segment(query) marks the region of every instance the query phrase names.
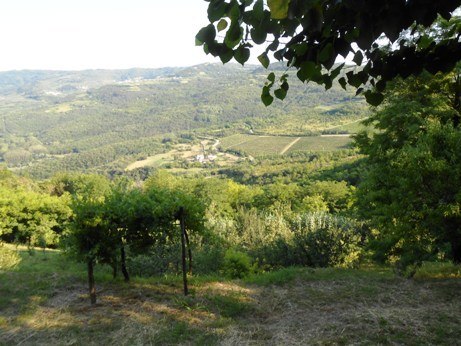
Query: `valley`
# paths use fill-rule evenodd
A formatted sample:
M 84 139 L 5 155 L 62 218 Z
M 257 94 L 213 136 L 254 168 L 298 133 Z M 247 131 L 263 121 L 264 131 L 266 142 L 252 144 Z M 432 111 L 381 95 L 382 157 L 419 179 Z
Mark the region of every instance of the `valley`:
M 21 71 L 0 73 L 0 91 L 3 126 L 0 130 L 0 162 L 17 172 L 39 178 L 48 178 L 58 171 L 92 172 L 118 174 L 143 167 L 160 167 L 173 170 L 181 167 L 198 166 L 193 157 L 199 155 L 201 138 L 206 137 L 219 142 L 217 159 L 205 162 L 209 168 L 231 165 L 239 161 L 270 155 L 279 155 L 299 151 L 306 152 L 340 150 L 348 147 L 348 137 L 323 139 L 320 135 L 364 118 L 369 110 L 363 101 L 337 86 L 326 92 L 320 87 L 293 82 L 292 92 L 286 100 L 265 108 L 259 100 L 259 94 L 267 73 L 257 66 L 239 67 L 235 65 L 223 66 L 206 64 L 186 68 L 76 71 Z M 287 149 L 289 144 L 298 137 L 302 138 Z

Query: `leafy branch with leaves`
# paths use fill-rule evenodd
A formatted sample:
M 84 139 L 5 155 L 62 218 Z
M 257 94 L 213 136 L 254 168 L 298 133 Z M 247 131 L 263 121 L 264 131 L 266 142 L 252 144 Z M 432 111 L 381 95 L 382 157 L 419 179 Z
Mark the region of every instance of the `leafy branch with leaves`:
M 398 76 L 404 77 L 420 74 L 424 69 L 432 73 L 450 71 L 461 58 L 460 25 L 453 12 L 461 5 L 461 0 L 436 1 L 420 0 L 409 1 L 401 0 L 371 1 L 361 0 L 266 0 L 206 0 L 209 4 L 207 13 L 210 24 L 200 29 L 196 36 L 196 44 L 203 46 L 204 52 L 220 58 L 224 64 L 233 59 L 243 65 L 249 60 L 252 47 L 263 46 L 266 50 L 257 58 L 266 69 L 272 57 L 296 69 L 298 78 L 306 83 L 311 81 L 323 85 L 328 90 L 337 80 L 344 89 L 348 85 L 357 89 L 357 93 L 363 93 L 368 103 L 375 106 L 381 104 L 386 83 Z M 288 82 L 285 73 L 280 78 L 279 83 L 275 83 L 275 75 L 270 74 L 262 92 L 262 100 L 265 105 L 270 105 L 275 97 L 283 100 L 288 90 Z M 342 73 L 346 63 L 337 64 L 351 55 L 357 69 Z

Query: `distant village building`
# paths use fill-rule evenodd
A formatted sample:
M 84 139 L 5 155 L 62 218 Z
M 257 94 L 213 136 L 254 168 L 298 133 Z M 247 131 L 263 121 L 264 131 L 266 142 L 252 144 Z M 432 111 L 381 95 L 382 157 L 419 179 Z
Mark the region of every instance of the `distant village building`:
M 197 162 L 204 163 L 216 160 L 217 159 L 217 155 L 211 154 L 199 154 L 195 156 L 195 161 Z

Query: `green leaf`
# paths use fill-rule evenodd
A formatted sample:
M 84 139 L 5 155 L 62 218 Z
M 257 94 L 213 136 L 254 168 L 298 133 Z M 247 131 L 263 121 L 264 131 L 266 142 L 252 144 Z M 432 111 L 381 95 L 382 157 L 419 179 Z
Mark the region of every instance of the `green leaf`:
M 341 64 L 334 69 L 330 74 L 330 78 L 333 80 L 337 78 L 337 77 L 341 71 L 345 64 L 346 63 L 343 63 Z
M 236 61 L 243 65 L 249 59 L 250 55 L 250 50 L 247 48 L 241 45 L 234 51 L 234 57 Z
M 285 78 L 283 83 L 281 85 L 281 89 L 285 90 L 287 92 L 289 89 L 289 85 Z
M 222 19 L 218 22 L 217 27 L 218 32 L 222 31 L 226 29 L 228 25 L 228 22 L 224 19 Z
M 341 77 L 338 81 L 341 86 L 345 91 L 346 89 L 346 87 L 347 83 L 345 78 L 343 77 Z
M 278 99 L 282 100 L 286 97 L 287 93 L 287 91 L 281 88 L 274 90 L 274 94 Z
M 271 96 L 269 90 L 271 89 L 267 86 L 265 86 L 262 91 L 261 98 L 262 101 L 265 106 L 269 106 L 273 101 L 274 99 L 272 95 Z
M 302 81 L 310 80 L 317 81 L 322 78 L 321 69 L 318 65 L 311 61 L 306 61 L 301 64 L 301 65 L 299 70 L 297 74 L 298 78 Z
M 291 0 L 267 0 L 267 3 L 269 7 L 271 14 L 271 18 L 276 19 L 283 19 L 287 18 L 288 14 L 289 5 Z
M 360 74 L 355 74 L 351 71 L 347 73 L 346 72 L 347 80 L 348 84 L 349 84 L 357 88 L 361 86 L 362 84 L 362 80 L 359 75 Z
M 262 66 L 267 69 L 270 63 L 270 61 L 268 57 L 267 53 L 263 53 L 257 57 Z
M 384 95 L 383 94 L 378 92 L 374 92 L 370 90 L 369 90 L 364 93 L 367 103 L 368 103 L 373 106 L 377 106 L 381 104 L 384 99 Z
M 329 61 L 334 53 L 334 48 L 332 44 L 330 43 L 328 43 L 320 52 L 318 56 L 318 60 L 323 63 Z
M 355 54 L 353 60 L 354 63 L 356 63 L 356 65 L 361 66 L 363 59 L 364 58 L 362 53 L 359 49 Z
M 207 9 L 208 14 L 208 18 L 211 23 L 212 23 L 219 19 L 223 17 L 226 11 L 227 7 L 227 5 L 224 0 L 214 0 L 209 3 L 208 10 Z
M 237 21 L 238 21 L 241 13 L 238 4 L 238 2 L 234 0 L 227 6 L 229 6 L 227 12 L 228 17 L 230 18 L 232 22 Z
M 345 36 L 346 41 L 350 43 L 354 42 L 359 35 L 360 34 L 360 30 L 358 28 L 354 28 L 354 29 L 346 33 Z
M 297 44 L 292 46 L 291 49 L 293 49 L 295 53 L 298 57 L 305 55 L 307 51 L 308 47 L 307 43 L 299 43 Z
M 216 36 L 216 32 L 215 28 L 213 24 L 209 24 L 209 25 L 199 30 L 195 37 L 196 39 L 196 45 L 202 45 L 203 43 L 207 43 L 214 40 Z
M 275 75 L 272 71 L 268 76 L 267 78 L 271 83 L 272 86 L 275 81 Z
M 323 77 L 323 83 L 325 86 L 325 90 L 329 90 L 332 86 L 332 80 L 331 78 L 328 74 L 324 74 Z
M 229 48 L 234 48 L 240 41 L 243 35 L 243 32 L 240 26 L 237 21 L 233 21 L 230 26 L 227 32 L 225 37 L 224 42 Z
M 385 90 L 386 85 L 386 81 L 384 80 L 380 80 L 376 83 L 376 87 L 377 91 L 382 92 Z
M 431 37 L 427 35 L 423 35 L 418 41 L 418 47 L 421 49 L 425 49 L 429 47 L 434 41 Z
M 267 32 L 263 29 L 259 27 L 255 27 L 250 30 L 251 36 L 253 40 L 256 44 L 261 44 L 265 42 L 267 37 Z
M 258 22 L 261 22 L 264 16 L 264 5 L 263 0 L 257 0 L 253 8 L 252 13 L 255 18 Z
M 234 54 L 233 50 L 231 49 L 229 49 L 224 51 L 219 54 L 219 57 L 222 63 L 224 64 L 228 62 L 233 58 Z

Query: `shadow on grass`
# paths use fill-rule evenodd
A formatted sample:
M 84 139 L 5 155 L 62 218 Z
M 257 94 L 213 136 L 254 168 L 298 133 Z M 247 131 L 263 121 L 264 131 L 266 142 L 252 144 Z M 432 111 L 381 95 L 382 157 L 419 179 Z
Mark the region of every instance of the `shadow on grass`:
M 111 279 L 109 269 L 97 266 L 98 304 L 90 307 L 87 293 L 85 267 L 69 261 L 55 253 L 46 254 L 46 259 L 38 253 L 33 257 L 25 253 L 23 260 L 14 270 L 0 273 L 0 345 L 70 344 L 116 345 L 150 344 L 158 345 L 189 344 L 206 345 L 223 344 L 457 344 L 461 330 L 461 278 L 418 278 L 411 280 L 394 276 L 389 268 L 373 267 L 358 270 L 328 268 L 324 269 L 286 268 L 279 271 L 252 276 L 244 281 L 226 281 L 219 278 L 192 277 L 190 281 L 190 296 L 183 296 L 181 278 L 174 276 L 162 278 L 135 278 L 129 283 Z M 425 272 L 441 272 L 436 267 Z
M 85 266 L 71 262 L 57 253 L 37 253 L 31 257 L 26 251 L 21 251 L 22 262 L 12 270 L 0 273 L 0 345 L 69 344 L 107 344 L 114 343 L 118 345 L 147 344 L 167 345 L 181 343 L 207 345 L 217 344 L 228 328 L 235 323 L 235 319 L 250 311 L 252 302 L 248 297 L 248 291 L 233 283 L 226 283 L 203 279 L 191 280 L 191 295 L 186 297 L 182 296 L 182 283 L 179 277 L 151 279 L 141 279 L 135 278 L 129 284 L 110 278 L 110 270 L 101 266 L 97 267 L 96 277 L 98 302 L 95 306 L 90 306 L 87 290 Z

